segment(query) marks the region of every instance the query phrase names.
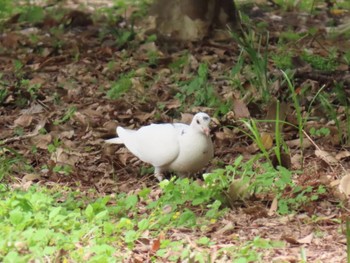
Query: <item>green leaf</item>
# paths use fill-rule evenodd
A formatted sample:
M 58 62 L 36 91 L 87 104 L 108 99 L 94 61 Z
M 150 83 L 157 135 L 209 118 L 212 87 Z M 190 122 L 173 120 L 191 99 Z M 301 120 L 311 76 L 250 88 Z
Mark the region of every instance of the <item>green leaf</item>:
M 57 216 L 58 216 L 58 215 L 60 212 L 62 208 L 63 207 L 56 207 L 52 209 L 49 215 L 49 219 L 51 220 Z
M 207 237 L 206 236 L 199 238 L 196 242 L 197 244 L 204 245 L 208 245 L 210 243 L 210 239 Z
M 192 212 L 193 211 L 187 210 L 181 214 L 178 220 L 178 226 L 189 226 L 187 227 L 195 226 L 196 224 L 196 215 Z
M 138 223 L 138 228 L 143 231 L 149 228 L 150 224 L 149 219 L 143 219 L 139 222 Z
M 124 241 L 127 243 L 132 243 L 136 240 L 138 239 L 138 235 L 136 231 L 132 230 L 130 230 L 126 232 L 124 237 Z
M 136 207 L 137 201 L 138 203 L 138 199 L 137 195 L 132 195 L 128 196 L 125 200 L 126 209 L 128 210 Z
M 93 216 L 95 216 L 93 207 L 89 204 L 85 210 L 85 214 L 89 222 L 90 221 L 95 217 Z
M 14 225 L 16 226 L 17 225 L 21 224 L 24 219 L 24 215 L 23 212 L 18 209 L 14 209 L 16 210 L 12 210 L 9 215 L 10 215 L 10 222 Z

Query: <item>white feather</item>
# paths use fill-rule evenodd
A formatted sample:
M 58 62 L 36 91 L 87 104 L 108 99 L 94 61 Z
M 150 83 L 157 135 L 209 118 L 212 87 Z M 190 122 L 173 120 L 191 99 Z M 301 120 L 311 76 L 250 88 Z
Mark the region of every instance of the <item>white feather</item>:
M 155 174 L 158 179 L 161 179 L 161 173 L 166 170 L 173 170 L 182 173 L 189 173 L 198 171 L 204 167 L 213 157 L 213 145 L 209 135 L 209 129 L 210 117 L 204 113 L 197 113 L 194 117 L 190 125 L 180 123 L 168 124 L 153 124 L 144 126 L 137 130 L 133 130 L 117 127 L 117 133 L 119 137 L 108 140 L 105 142 L 123 144 L 136 156 L 144 162 L 152 164 L 155 168 Z

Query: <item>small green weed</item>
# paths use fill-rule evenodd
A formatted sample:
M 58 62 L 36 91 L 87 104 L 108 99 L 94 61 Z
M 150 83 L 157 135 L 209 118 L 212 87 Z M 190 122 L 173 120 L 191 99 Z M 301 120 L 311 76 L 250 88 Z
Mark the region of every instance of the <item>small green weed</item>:
M 309 203 L 318 200 L 320 195 L 324 194 L 326 190 L 323 186 L 313 187 L 308 187 L 304 188 L 296 185 L 293 181 L 293 172 L 281 167 L 274 168 L 270 162 L 261 162 L 261 156 L 244 162 L 242 156 L 236 159 L 234 164 L 226 166 L 225 169 L 218 169 L 205 176 L 205 181 L 209 188 L 214 186 L 215 192 L 214 196 L 220 196 L 216 199 L 221 201 L 224 205 L 233 201 L 244 200 L 244 198 L 253 194 L 266 195 L 274 194 L 278 201 L 278 207 L 277 212 L 281 214 L 287 214 L 297 210 Z M 287 192 L 288 189 L 293 189 L 292 192 Z M 226 198 L 224 200 L 222 194 L 223 192 Z
M 261 262 L 262 260 L 262 256 L 261 249 L 266 249 L 283 248 L 285 245 L 285 243 L 280 241 L 273 241 L 261 238 L 262 237 L 256 237 L 252 240 L 244 243 L 234 248 L 235 251 L 233 263 L 248 262 Z
M 26 79 L 22 79 L 20 82 L 20 86 L 21 88 L 26 90 L 29 94 L 31 99 L 34 100 L 37 98 L 37 94 L 41 87 L 41 84 L 32 84 L 31 85 L 30 80 Z
M 173 61 L 169 66 L 170 69 L 175 72 L 181 72 L 186 65 L 188 65 L 189 61 L 189 56 L 187 52 L 181 56 Z M 350 60 L 350 55 L 349 58 Z
M 276 4 L 280 5 L 284 10 L 288 11 L 295 10 L 299 10 L 303 11 L 312 12 L 314 11 L 315 4 L 315 0 L 296 1 L 294 0 L 275 0 Z
M 243 69 L 253 87 L 255 87 L 260 93 L 263 102 L 268 102 L 270 98 L 269 86 L 269 82 L 267 74 L 268 70 L 267 68 L 268 58 L 268 40 L 269 38 L 268 33 L 265 35 L 257 35 L 253 29 L 249 28 L 246 32 L 243 33 L 243 36 L 239 36 L 232 31 L 232 36 L 239 45 L 243 52 L 241 52 L 240 59 L 244 59 L 244 55 L 248 57 L 250 61 Z M 239 61 L 238 65 L 243 65 L 243 63 Z
M 2 80 L 3 76 L 2 72 L 1 74 L 0 72 L 0 105 L 4 102 L 5 102 L 6 99 L 8 95 L 8 87 L 7 89 L 8 83 L 7 85 L 6 81 Z
M 293 66 L 292 61 L 292 57 L 291 53 L 287 52 L 283 52 L 281 53 L 275 53 L 271 55 L 271 58 L 278 69 L 287 70 L 287 69 L 291 69 Z
M 328 136 L 330 134 L 330 130 L 328 128 L 324 127 L 317 129 L 314 127 L 310 128 L 310 131 L 309 131 L 312 136 L 317 137 L 321 137 Z
M 46 258 L 54 258 L 56 253 L 62 249 L 68 252 L 62 260 L 70 259 L 76 261 L 81 261 L 83 256 L 87 254 L 87 247 L 94 252 L 90 257 L 91 260 L 98 258 L 99 260 L 106 261 L 112 258 L 116 249 L 113 243 L 117 238 L 107 234 L 103 230 L 106 225 L 109 221 L 109 213 L 107 207 L 101 207 L 99 200 L 93 202 L 85 208 L 85 212 L 76 198 L 68 198 L 63 202 L 59 200 L 62 196 L 55 191 L 50 192 L 48 190 L 32 187 L 26 192 L 15 190 L 1 194 L 0 216 L 3 218 L 0 223 L 0 227 L 4 230 L 1 235 L 0 246 L 0 260 L 4 262 L 17 262 L 40 261 Z M 94 244 L 88 245 L 92 235 L 94 238 Z M 75 245 L 78 241 L 84 249 L 79 249 Z
M 17 164 L 23 162 L 21 163 L 25 163 L 25 162 L 21 156 L 15 151 L 13 149 L 1 146 L 0 147 L 0 182 L 5 178 L 10 175 L 11 175 L 13 167 Z M 0 143 L 1 145 L 1 140 Z
M 217 95 L 213 86 L 209 84 L 208 79 L 208 66 L 203 63 L 199 65 L 198 71 L 198 75 L 188 82 L 183 83 L 180 87 L 181 92 L 176 94 L 176 98 L 178 98 L 183 105 L 187 103 L 194 106 L 203 106 L 212 107 L 217 109 L 217 113 L 221 113 L 224 114 L 228 112 L 230 108 L 230 102 L 225 102 L 221 101 Z
M 324 71 L 335 71 L 339 64 L 336 60 L 336 57 L 331 54 L 330 55 L 328 58 L 326 58 L 316 54 L 311 54 L 307 52 L 303 52 L 301 56 L 302 59 L 306 62 L 310 64 L 313 68 Z
M 70 106 L 72 107 L 69 107 L 65 113 L 61 118 L 54 121 L 54 125 L 59 125 L 65 123 L 71 119 L 74 115 L 77 109 L 75 106 Z
M 299 186 L 294 186 L 291 195 L 291 197 L 287 198 L 288 197 L 281 198 L 279 199 L 278 204 L 279 209 L 278 211 L 282 214 L 287 214 L 297 210 L 301 207 L 308 204 L 310 202 L 316 201 L 318 200 L 320 195 L 326 194 L 326 190 L 324 186 L 321 185 L 316 188 L 314 188 L 310 186 L 305 187 Z
M 350 141 L 350 105 L 347 97 L 342 86 L 343 85 L 336 85 L 335 91 L 335 95 L 337 98 L 338 102 L 344 109 L 344 121 L 341 121 L 338 117 L 339 115 L 337 110 L 339 107 L 339 105 L 336 105 L 331 98 L 330 94 L 324 92 L 319 95 L 318 98 L 323 109 L 326 115 L 329 119 L 333 120 L 337 128 L 339 141 L 343 144 L 348 144 Z
M 48 145 L 48 149 L 49 153 L 51 153 L 55 152 L 60 145 L 61 145 L 61 141 L 57 138 L 54 138 L 53 142 L 52 143 Z
M 110 99 L 117 99 L 129 91 L 132 86 L 132 83 L 130 79 L 134 74 L 134 72 L 133 71 L 129 72 L 129 73 L 121 75 L 121 76 L 117 81 L 113 83 L 111 87 L 107 92 L 107 97 Z
M 8 92 L 6 88 L 4 88 L 0 87 L 0 105 L 4 103 L 5 99 L 7 98 Z
M 289 29 L 289 30 L 282 32 L 281 33 L 279 37 L 279 43 L 287 43 L 292 41 L 293 42 L 297 41 L 303 37 L 304 36 L 300 34 L 293 31 L 294 30 Z
M 33 5 L 25 5 L 27 6 L 23 6 L 23 10 L 20 16 L 20 21 L 25 22 L 33 23 L 37 23 L 43 21 L 45 14 L 44 15 L 44 10 L 42 7 Z
M 350 51 L 346 51 L 343 56 L 344 61 L 349 65 L 350 65 Z

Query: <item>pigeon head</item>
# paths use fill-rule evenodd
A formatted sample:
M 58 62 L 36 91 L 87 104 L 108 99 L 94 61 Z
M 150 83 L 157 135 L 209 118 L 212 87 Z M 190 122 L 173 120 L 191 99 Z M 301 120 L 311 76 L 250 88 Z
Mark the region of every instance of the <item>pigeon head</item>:
M 209 115 L 205 113 L 201 112 L 199 113 L 198 113 L 194 116 L 190 126 L 195 129 L 199 131 L 204 133 L 207 136 L 209 136 L 210 130 L 209 126 L 211 119 Z

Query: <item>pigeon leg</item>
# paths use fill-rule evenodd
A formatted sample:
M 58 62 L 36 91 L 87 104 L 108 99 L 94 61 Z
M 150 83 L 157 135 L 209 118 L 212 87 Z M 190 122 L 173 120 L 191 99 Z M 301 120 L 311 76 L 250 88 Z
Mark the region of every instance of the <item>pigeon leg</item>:
M 159 167 L 155 167 L 155 174 L 154 172 L 155 177 L 159 180 L 157 181 L 161 181 L 163 180 L 163 176 L 162 169 Z

